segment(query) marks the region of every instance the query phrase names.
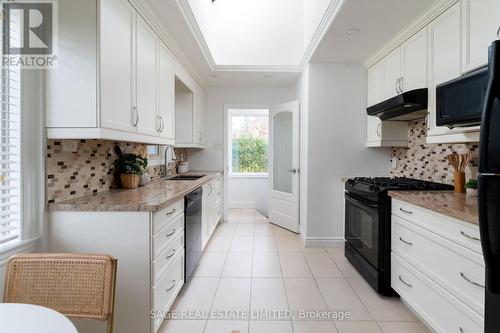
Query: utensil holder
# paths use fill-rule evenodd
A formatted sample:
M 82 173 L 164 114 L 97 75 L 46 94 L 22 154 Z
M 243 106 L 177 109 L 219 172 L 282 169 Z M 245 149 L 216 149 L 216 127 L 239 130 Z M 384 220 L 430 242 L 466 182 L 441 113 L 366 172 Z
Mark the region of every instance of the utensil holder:
M 466 193 L 465 184 L 465 172 L 455 171 L 454 174 L 454 182 L 455 192 L 458 193 Z

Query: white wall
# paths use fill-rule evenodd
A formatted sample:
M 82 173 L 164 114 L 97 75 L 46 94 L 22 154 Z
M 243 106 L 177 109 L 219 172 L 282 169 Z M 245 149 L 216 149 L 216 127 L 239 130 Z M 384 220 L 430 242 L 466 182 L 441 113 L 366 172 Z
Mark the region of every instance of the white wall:
M 263 215 L 268 216 L 269 183 L 267 177 L 251 178 L 246 178 L 230 177 L 228 189 L 229 208 L 253 208 Z
M 341 176 L 359 176 L 388 175 L 390 164 L 390 149 L 366 148 L 366 71 L 362 65 L 352 64 L 329 64 L 311 63 L 309 68 L 308 139 L 307 148 L 308 152 L 307 189 L 307 240 L 321 241 L 344 240 L 343 201 L 343 185 L 341 181 Z
M 224 105 L 246 105 L 269 106 L 282 103 L 296 99 L 294 87 L 238 86 L 231 87 L 210 87 L 207 91 L 207 114 L 206 116 L 207 148 L 203 150 L 190 150 L 188 161 L 191 170 L 223 170 L 224 166 Z M 229 203 L 241 202 L 254 203 L 260 212 L 267 215 L 267 192 L 268 194 L 267 178 L 262 179 L 250 178 L 244 179 L 238 178 L 230 179 L 229 186 Z

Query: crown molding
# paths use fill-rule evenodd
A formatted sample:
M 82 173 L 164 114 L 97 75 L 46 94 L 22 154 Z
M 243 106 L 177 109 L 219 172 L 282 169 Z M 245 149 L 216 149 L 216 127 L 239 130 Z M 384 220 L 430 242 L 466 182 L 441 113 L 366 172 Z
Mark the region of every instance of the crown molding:
M 418 32 L 425 27 L 444 12 L 461 0 L 437 0 L 432 6 L 427 9 L 411 23 L 404 28 L 399 34 L 388 42 L 363 63 L 366 68 L 371 67 Z
M 182 50 L 169 33 L 167 29 L 156 14 L 144 0 L 129 0 L 139 13 L 155 31 L 163 42 L 178 61 L 193 77 L 201 87 L 206 87 L 207 85 L 204 79 L 195 68 Z
M 323 16 L 321 21 L 306 49 L 301 61 L 300 66 L 303 71 L 312 57 L 314 53 L 320 44 L 322 42 L 332 23 L 337 16 L 344 4 L 346 0 L 331 0 L 327 9 L 327 10 Z
M 177 5 L 195 38 L 196 41 L 202 52 L 205 59 L 208 64 L 211 71 L 215 71 L 217 66 L 209 48 L 206 40 L 197 21 L 187 0 L 176 0 Z

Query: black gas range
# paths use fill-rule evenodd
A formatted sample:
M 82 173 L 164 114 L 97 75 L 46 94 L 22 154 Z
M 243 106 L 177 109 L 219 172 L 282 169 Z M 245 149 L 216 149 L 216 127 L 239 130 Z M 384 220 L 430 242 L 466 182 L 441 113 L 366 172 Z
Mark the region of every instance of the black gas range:
M 345 255 L 348 260 L 376 291 L 383 295 L 389 296 L 396 295 L 391 286 L 390 258 L 391 248 L 391 200 L 388 194 L 389 191 L 446 191 L 453 190 L 453 186 L 449 185 L 407 178 L 397 178 L 379 177 L 375 178 L 360 177 L 347 180 L 345 186 Z

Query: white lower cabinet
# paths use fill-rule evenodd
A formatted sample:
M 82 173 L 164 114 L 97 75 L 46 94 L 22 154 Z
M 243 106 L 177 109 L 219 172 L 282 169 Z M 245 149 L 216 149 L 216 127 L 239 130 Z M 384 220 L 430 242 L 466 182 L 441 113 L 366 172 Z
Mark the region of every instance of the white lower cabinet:
M 482 317 L 473 311 L 464 304 L 456 300 L 453 295 L 438 286 L 434 282 L 397 255 L 393 253 L 391 264 L 392 286 L 395 291 L 399 293 L 404 302 L 412 308 L 422 320 L 426 322 L 436 333 L 449 333 L 453 332 L 462 333 L 481 333 L 484 331 L 482 321 Z
M 203 186 L 203 210 L 202 214 L 203 218 L 202 225 L 202 247 L 205 248 L 222 217 L 223 208 L 222 207 L 222 179 L 221 175 L 219 175 L 208 183 Z
M 115 309 L 115 332 L 128 333 L 147 332 L 156 333 L 164 319 L 161 315 L 169 310 L 184 284 L 184 264 L 185 260 L 184 241 L 184 198 L 157 212 L 96 212 L 58 211 L 49 213 L 48 242 L 50 252 L 71 253 L 104 253 L 118 258 Z M 79 333 L 89 333 L 105 331 L 105 324 L 93 321 L 75 321 Z M 153 317 L 152 314 L 161 314 Z
M 477 226 L 453 219 L 397 200 L 393 200 L 391 248 L 392 252 L 392 286 L 406 303 L 436 332 L 483 332 L 485 267 L 482 255 L 478 246 L 479 231 Z

